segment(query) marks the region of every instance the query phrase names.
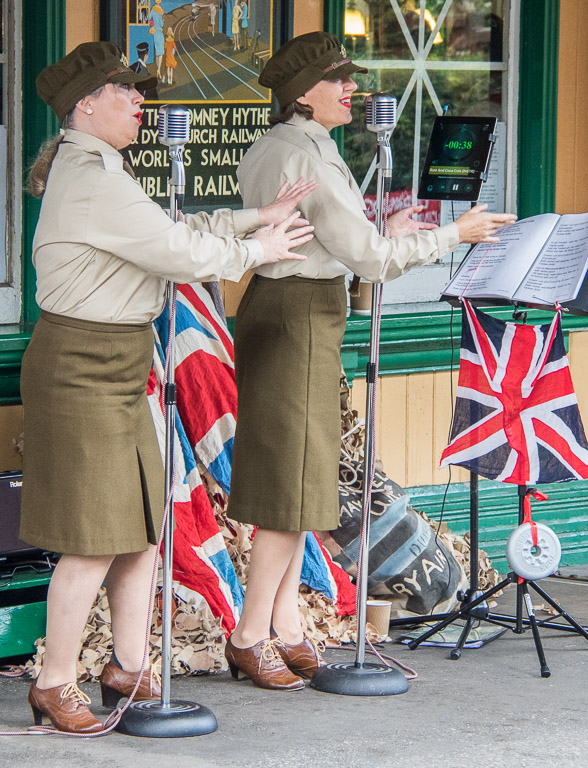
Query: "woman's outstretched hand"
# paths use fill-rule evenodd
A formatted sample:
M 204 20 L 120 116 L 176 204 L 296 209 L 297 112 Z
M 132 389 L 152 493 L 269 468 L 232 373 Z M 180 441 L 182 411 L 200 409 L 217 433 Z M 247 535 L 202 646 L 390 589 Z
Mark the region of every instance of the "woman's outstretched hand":
M 273 202 L 263 207 L 258 209 L 260 223 L 261 227 L 273 224 L 276 226 L 280 224 L 293 213 L 297 205 L 309 194 L 316 189 L 317 185 L 316 181 L 306 182 L 301 176 L 292 186 L 288 180 L 282 186 L 279 190 Z M 298 218 L 292 225 L 298 227 L 305 227 L 309 222 L 302 218 Z
M 388 217 L 386 223 L 386 235 L 389 237 L 401 237 L 409 235 L 422 230 L 428 230 L 435 229 L 437 225 L 425 222 L 421 222 L 412 218 L 412 216 L 421 212 L 425 206 L 418 205 L 411 206 L 396 212 Z
M 494 236 L 497 231 L 502 227 L 513 224 L 517 218 L 515 214 L 501 213 L 490 213 L 486 211 L 487 205 L 483 204 L 475 206 L 461 215 L 456 221 L 459 230 L 460 242 L 471 243 L 486 242 L 490 243 L 499 241 L 498 237 Z
M 313 238 L 312 232 L 314 227 L 309 225 L 304 219 L 300 225 L 300 212 L 294 212 L 275 227 L 273 224 L 261 228 L 252 234 L 252 237 L 262 243 L 264 251 L 264 263 L 271 263 L 287 259 L 303 261 L 307 258 L 303 255 L 292 253 L 291 250 L 307 242 Z M 295 228 L 288 231 L 291 227 Z

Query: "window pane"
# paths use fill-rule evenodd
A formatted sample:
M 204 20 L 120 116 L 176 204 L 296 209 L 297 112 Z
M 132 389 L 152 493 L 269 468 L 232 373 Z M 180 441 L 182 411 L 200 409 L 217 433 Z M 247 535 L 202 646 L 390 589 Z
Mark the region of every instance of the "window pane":
M 510 5 L 506 0 L 346 0 L 345 29 L 345 45 L 348 53 L 356 62 L 365 64 L 368 74 L 355 76 L 359 87 L 352 100 L 353 122 L 344 128 L 345 159 L 359 183 L 364 183 L 366 197 L 375 197 L 376 177 L 371 162 L 376 150 L 375 135 L 365 130 L 365 99 L 368 94 L 383 91 L 391 94 L 398 99 L 397 122 L 391 140 L 394 164 L 392 183 L 392 210 L 415 202 L 419 179 L 435 117 L 447 109 L 448 114 L 464 116 L 495 116 L 501 124 L 508 123 L 510 116 L 505 100 L 507 85 L 505 23 Z M 439 201 L 427 201 L 426 218 L 430 221 L 439 221 L 440 209 Z M 504 186 L 496 185 L 498 191 L 490 204 L 495 210 L 504 210 Z
M 427 0 L 424 4 L 424 24 L 421 25 L 421 4 L 418 0 L 348 0 L 345 28 L 346 44 L 351 54 L 359 58 L 402 59 L 412 58 L 414 50 L 419 48 L 421 35 L 423 44 L 430 46 L 429 59 L 437 60 L 497 61 L 502 59 L 503 35 L 503 0 L 455 0 L 449 3 L 445 0 Z M 440 26 L 432 39 L 432 33 L 440 18 Z
M 449 104 L 454 115 L 477 116 L 485 117 L 490 116 L 497 117 L 498 120 L 503 120 L 502 84 L 503 72 L 498 72 L 462 70 L 455 70 L 446 72 L 430 72 L 430 78 L 434 88 L 442 104 Z
M 358 90 L 354 98 L 353 123 L 345 129 L 345 157 L 356 177 L 361 180 L 368 169 L 367 159 L 375 150 L 374 138 L 364 129 L 365 95 L 383 90 L 396 96 L 399 104 L 398 122 L 393 135 L 393 146 L 396 152 L 393 185 L 396 190 L 409 188 L 419 175 L 434 118 L 447 106 L 451 115 L 490 115 L 506 120 L 503 102 L 505 67 L 503 59 L 503 0 L 363 0 L 346 0 L 345 43 L 349 54 L 357 61 L 363 60 L 369 69 L 368 74 L 357 76 Z M 420 136 L 415 138 L 415 126 L 419 126 Z M 439 30 L 432 34 L 439 21 Z

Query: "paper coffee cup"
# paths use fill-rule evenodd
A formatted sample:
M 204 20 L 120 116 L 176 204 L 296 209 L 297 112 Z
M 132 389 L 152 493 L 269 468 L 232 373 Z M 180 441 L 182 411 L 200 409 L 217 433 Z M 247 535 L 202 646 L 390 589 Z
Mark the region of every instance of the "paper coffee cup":
M 366 616 L 367 622 L 371 624 L 379 635 L 388 635 L 391 616 L 391 602 L 380 600 L 368 600 L 366 604 Z
M 366 282 L 359 282 L 359 296 L 350 296 L 350 315 L 371 315 L 371 310 L 372 294 L 373 288 L 372 283 Z

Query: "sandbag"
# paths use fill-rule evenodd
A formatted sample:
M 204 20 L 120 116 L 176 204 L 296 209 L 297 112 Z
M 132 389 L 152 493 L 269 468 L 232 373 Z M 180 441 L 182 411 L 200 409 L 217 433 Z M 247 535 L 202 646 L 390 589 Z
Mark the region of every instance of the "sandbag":
M 392 617 L 400 618 L 447 612 L 458 604 L 457 592 L 468 588 L 467 577 L 461 565 L 438 538 L 426 519 L 411 506 L 409 497 L 403 489 L 380 471 L 376 471 L 372 492 L 370 523 L 368 594 L 373 597 L 386 598 L 392 602 Z M 347 460 L 341 463 L 339 493 L 341 513 L 339 527 L 329 533 L 323 542 L 333 558 L 347 572 L 355 578 L 359 550 L 362 509 L 362 481 L 363 467 L 360 462 Z

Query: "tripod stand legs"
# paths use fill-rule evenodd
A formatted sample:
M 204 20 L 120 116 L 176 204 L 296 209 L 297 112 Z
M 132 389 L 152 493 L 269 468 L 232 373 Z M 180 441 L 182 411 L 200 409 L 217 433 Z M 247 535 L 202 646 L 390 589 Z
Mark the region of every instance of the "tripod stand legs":
M 408 644 L 408 649 L 415 650 L 423 642 L 442 630 L 457 619 L 465 619 L 465 624 L 456 644 L 450 653 L 450 658 L 454 660 L 459 659 L 470 632 L 477 620 L 484 620 L 505 627 L 511 625 L 512 631 L 518 634 L 523 633 L 527 627 L 531 628 L 535 646 L 540 665 L 541 678 L 550 677 L 551 672 L 547 664 L 539 631 L 540 625 L 556 630 L 576 633 L 588 640 L 588 628 L 581 625 L 566 611 L 541 587 L 535 581 L 525 580 L 518 584 L 518 576 L 511 571 L 500 583 L 484 593 L 478 592 L 474 599 L 464 600 L 461 609 L 438 622 Z M 511 616 L 480 611 L 480 606 L 485 604 L 485 600 L 512 583 L 516 583 L 516 615 Z M 568 622 L 568 626 L 561 624 L 552 623 L 552 618 L 538 621 L 535 614 L 529 587 L 536 591 L 558 614 Z M 523 606 L 525 607 L 528 618 L 523 617 Z
M 438 622 L 433 626 L 408 644 L 408 648 L 413 651 L 423 642 L 455 621 L 464 618 L 467 620 L 471 619 L 471 624 L 469 624 L 468 633 L 473 625 L 474 620 L 484 619 L 488 614 L 485 608 L 483 616 L 479 610 L 473 610 L 487 601 L 486 600 L 512 582 L 508 576 L 489 590 L 483 593 L 478 591 L 474 599 L 470 599 L 469 592 L 464 600 L 460 609 L 450 614 L 444 619 Z M 462 648 L 467 638 L 467 634 L 459 639 Z M 459 658 L 461 654 L 460 654 L 452 658 Z
M 466 622 L 458 640 L 456 644 L 450 653 L 450 658 L 453 660 L 458 660 L 461 656 L 462 650 L 465 643 L 474 624 L 474 619 L 472 616 L 468 616 Z
M 558 615 L 562 616 L 574 629 L 564 628 L 568 631 L 575 631 L 582 635 L 588 641 L 588 633 L 587 628 L 581 625 L 569 614 L 544 590 L 534 582 L 528 582 L 537 593 L 544 598 L 545 601 L 553 608 L 557 611 Z
M 520 586 L 519 594 L 522 594 L 528 615 L 534 641 L 540 664 L 541 677 L 549 677 L 551 673 L 546 661 L 539 632 L 536 618 L 528 587 L 528 583 L 525 581 Z

